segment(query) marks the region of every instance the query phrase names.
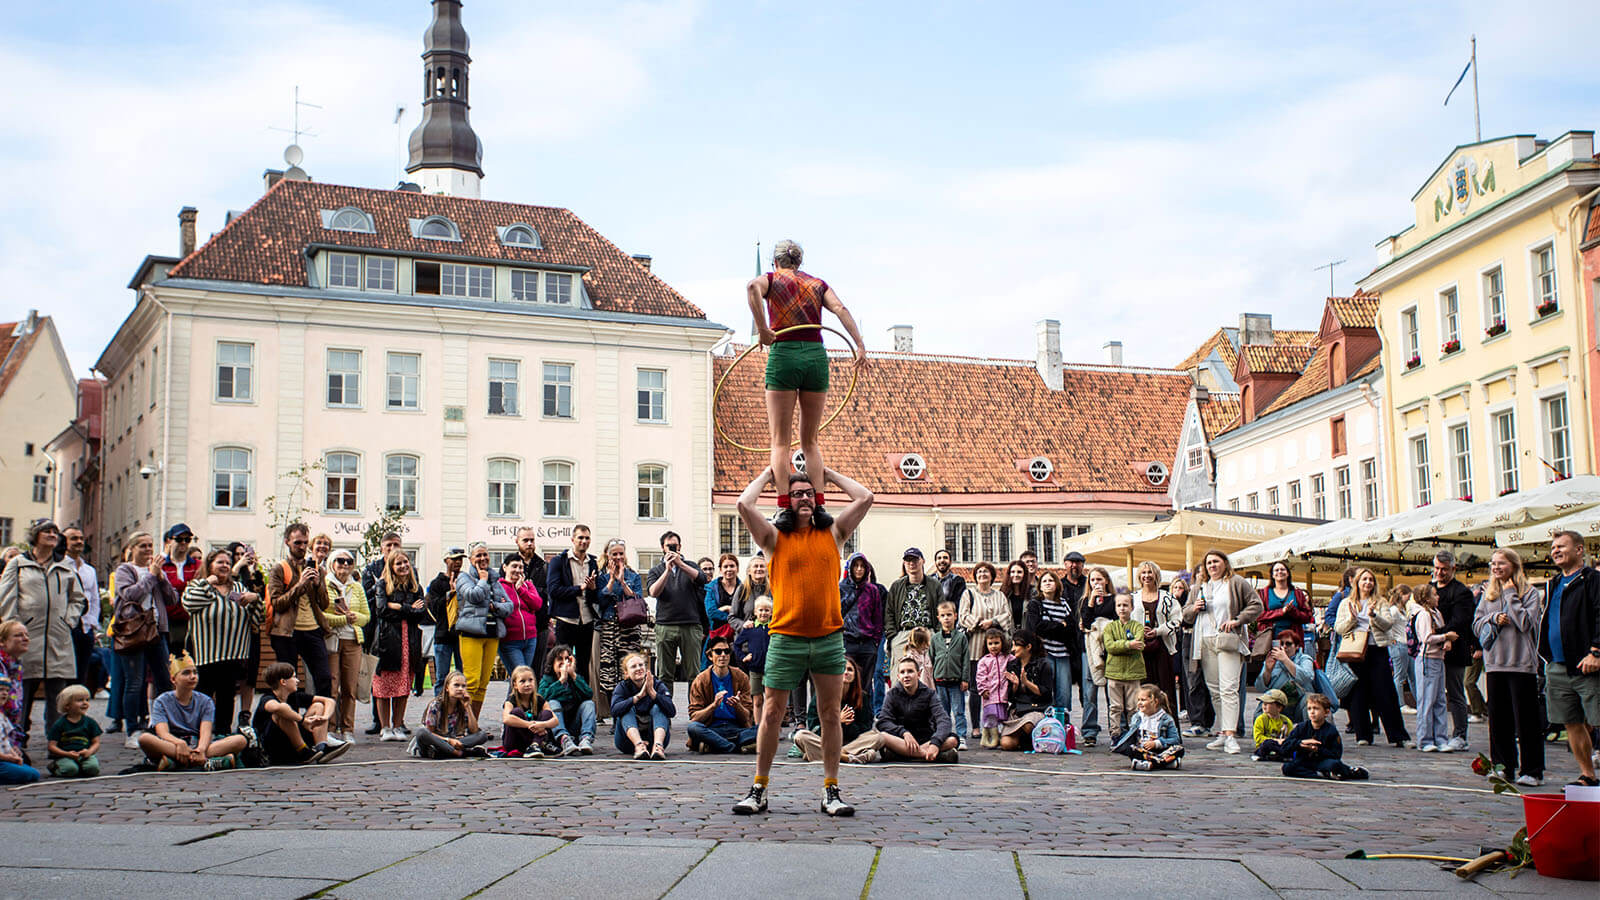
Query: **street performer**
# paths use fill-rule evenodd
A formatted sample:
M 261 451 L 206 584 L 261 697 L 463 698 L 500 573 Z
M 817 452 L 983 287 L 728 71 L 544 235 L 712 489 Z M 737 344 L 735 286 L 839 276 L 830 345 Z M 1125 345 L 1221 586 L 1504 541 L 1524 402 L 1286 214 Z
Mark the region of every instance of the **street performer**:
M 855 481 L 835 471 L 816 468 L 818 482 L 802 472 L 789 477 L 786 496 L 793 515 L 771 523 L 757 511 L 757 500 L 775 473 L 768 467 L 743 491 L 737 503 L 740 517 L 768 560 L 768 576 L 774 605 L 763 681 L 765 692 L 757 739 L 758 769 L 747 795 L 733 807 L 734 814 L 749 815 L 768 811 L 768 777 L 777 748 L 789 693 L 810 676 L 815 687 L 825 780 L 820 810 L 830 816 L 851 816 L 855 809 L 840 798 L 838 779 L 842 741 L 840 712 L 846 659 L 839 585 L 842 543 L 853 533 L 873 503 L 873 494 Z M 817 506 L 817 494 L 830 479 L 850 500 L 836 519 Z

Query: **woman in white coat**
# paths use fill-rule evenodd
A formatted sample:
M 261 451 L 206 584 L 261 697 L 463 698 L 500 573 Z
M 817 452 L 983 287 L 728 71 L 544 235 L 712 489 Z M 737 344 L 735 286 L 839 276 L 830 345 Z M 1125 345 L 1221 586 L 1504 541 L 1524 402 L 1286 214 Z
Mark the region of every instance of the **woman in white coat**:
M 1236 733 L 1241 714 L 1240 689 L 1247 648 L 1243 635 L 1264 609 L 1256 592 L 1244 578 L 1234 573 L 1227 554 L 1212 548 L 1204 556 L 1205 579 L 1191 592 L 1192 600 L 1183 610 L 1183 622 L 1194 625 L 1193 657 L 1199 661 L 1217 716 L 1218 735 L 1206 748 L 1233 754 L 1240 752 Z

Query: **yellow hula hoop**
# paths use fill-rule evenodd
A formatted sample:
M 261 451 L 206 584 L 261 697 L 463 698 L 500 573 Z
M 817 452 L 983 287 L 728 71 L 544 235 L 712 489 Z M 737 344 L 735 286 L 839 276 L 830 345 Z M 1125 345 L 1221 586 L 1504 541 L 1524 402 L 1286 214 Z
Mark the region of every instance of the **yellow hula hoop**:
M 858 384 L 860 371 L 858 367 L 852 366 L 852 378 L 845 397 L 832 413 L 825 418 L 819 428 L 819 432 L 827 428 L 840 414 L 853 397 Z M 719 378 L 713 392 L 712 402 L 714 411 L 717 400 L 728 378 L 743 360 L 762 345 L 758 343 L 747 348 Z M 719 418 L 714 413 L 713 420 L 718 436 L 735 448 L 752 453 L 769 453 L 772 448 L 757 448 L 746 445 L 734 439 L 723 429 Z M 806 324 L 787 327 L 776 332 L 777 336 L 801 330 L 815 329 L 832 333 L 842 338 L 855 349 L 848 336 L 833 328 L 823 325 Z M 793 447 L 800 445 L 797 439 L 789 445 Z

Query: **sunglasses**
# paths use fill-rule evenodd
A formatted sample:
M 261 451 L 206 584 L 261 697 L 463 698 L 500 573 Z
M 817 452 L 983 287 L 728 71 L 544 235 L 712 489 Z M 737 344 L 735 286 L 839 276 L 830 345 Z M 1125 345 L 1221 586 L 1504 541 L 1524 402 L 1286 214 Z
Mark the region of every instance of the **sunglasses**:
M 720 647 L 708 650 L 708 655 L 728 655 L 732 653 L 728 648 Z

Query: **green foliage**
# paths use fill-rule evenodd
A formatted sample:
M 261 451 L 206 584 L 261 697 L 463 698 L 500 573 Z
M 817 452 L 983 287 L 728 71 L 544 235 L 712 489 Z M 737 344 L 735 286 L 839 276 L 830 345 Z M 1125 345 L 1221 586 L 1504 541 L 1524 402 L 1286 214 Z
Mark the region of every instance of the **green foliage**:
M 325 468 L 325 461 L 317 460 L 283 472 L 279 480 L 290 479 L 293 485 L 282 499 L 276 494 L 266 497 L 263 502 L 269 528 L 277 535 L 290 524 L 304 521 L 305 503 L 317 489 L 315 474 Z
M 363 542 L 359 550 L 359 556 L 365 561 L 376 559 L 381 555 L 380 545 L 383 535 L 391 531 L 403 532 L 403 521 L 406 515 L 403 510 L 396 508 L 385 509 L 378 507 L 378 518 L 364 526 L 362 532 Z

